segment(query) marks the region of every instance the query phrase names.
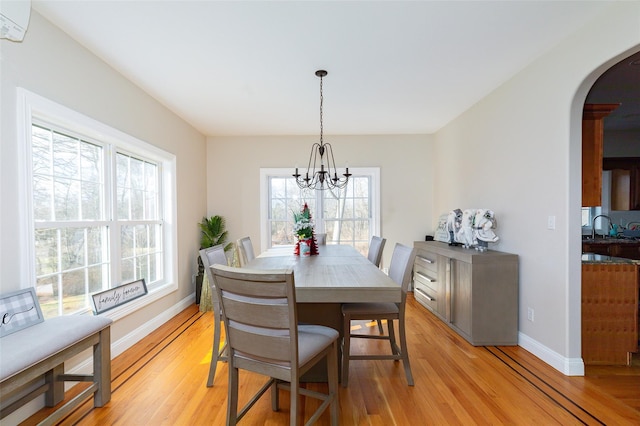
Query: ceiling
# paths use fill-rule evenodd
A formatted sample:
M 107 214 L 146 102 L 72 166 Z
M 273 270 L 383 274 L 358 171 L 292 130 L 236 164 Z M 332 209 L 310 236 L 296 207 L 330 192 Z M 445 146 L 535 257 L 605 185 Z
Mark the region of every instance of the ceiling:
M 586 103 L 620 103 L 619 107 L 604 119 L 605 130 L 640 130 L 640 51 L 622 60 L 603 73 L 594 84 L 587 96 Z
M 319 79 L 314 72 L 320 68 L 329 71 L 324 80 L 324 133 L 329 134 L 423 134 L 434 133 L 612 4 L 599 1 L 226 1 L 92 1 L 33 0 L 31 7 L 205 135 L 256 135 L 317 134 L 319 130 Z

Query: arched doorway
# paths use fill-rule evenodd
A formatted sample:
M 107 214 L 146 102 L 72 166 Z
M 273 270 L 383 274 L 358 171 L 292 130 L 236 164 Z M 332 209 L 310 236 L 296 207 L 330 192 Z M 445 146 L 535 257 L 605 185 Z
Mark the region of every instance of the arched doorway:
M 582 209 L 582 227 L 593 234 L 607 234 L 614 228 L 625 240 L 612 240 L 606 243 L 583 240 L 583 251 L 594 252 L 600 254 L 640 260 L 640 240 L 631 240 L 635 237 L 640 237 L 640 52 L 636 52 L 614 64 L 600 75 L 588 91 L 584 104 L 620 104 L 603 119 L 603 133 L 602 170 L 602 194 L 597 207 L 590 203 Z M 593 329 L 593 305 L 583 303 L 581 312 L 583 355 L 586 364 L 594 362 L 593 346 L 598 345 L 602 346 L 603 342 L 593 338 L 594 334 L 589 331 Z M 638 281 L 634 279 L 627 286 L 636 300 L 627 306 L 633 308 L 635 303 L 636 312 L 625 312 L 625 321 L 638 328 L 637 302 L 638 292 Z M 634 337 L 630 339 L 634 346 L 635 356 L 626 356 L 625 349 L 616 362 L 631 362 L 640 364 L 640 360 L 637 351 L 637 328 Z M 619 337 L 623 334 L 610 323 L 603 330 L 611 327 L 610 333 Z M 630 226 L 639 228 L 638 235 L 621 230 L 628 230 Z M 610 308 L 616 310 L 620 321 L 620 306 Z M 590 275 L 584 282 L 593 282 Z M 596 220 L 599 215 L 605 215 L 601 220 Z M 605 304 L 601 304 L 597 309 L 602 309 Z M 612 312 L 612 317 L 616 316 L 616 312 Z M 584 327 L 588 323 L 586 334 Z M 631 334 L 627 333 L 627 341 Z

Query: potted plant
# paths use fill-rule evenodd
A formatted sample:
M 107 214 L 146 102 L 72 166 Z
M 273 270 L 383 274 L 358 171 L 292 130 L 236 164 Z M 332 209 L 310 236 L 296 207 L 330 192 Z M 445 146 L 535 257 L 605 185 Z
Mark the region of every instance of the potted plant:
M 209 218 L 203 217 L 203 221 L 198 224 L 201 231 L 200 245 L 200 249 L 207 248 L 226 243 L 228 234 L 225 228 L 225 221 L 223 217 L 218 215 L 216 215 Z M 204 266 L 199 255 L 198 258 L 198 274 L 196 277 L 196 304 L 200 304 L 200 297 L 202 289 L 202 285 L 204 274 Z M 233 248 L 233 243 L 229 243 L 224 246 L 225 252 Z
M 314 230 L 314 223 L 307 203 L 305 203 L 300 213 L 294 213 L 294 223 L 293 230 L 297 237 L 296 245 L 294 251 L 294 255 L 307 256 L 319 254 Z

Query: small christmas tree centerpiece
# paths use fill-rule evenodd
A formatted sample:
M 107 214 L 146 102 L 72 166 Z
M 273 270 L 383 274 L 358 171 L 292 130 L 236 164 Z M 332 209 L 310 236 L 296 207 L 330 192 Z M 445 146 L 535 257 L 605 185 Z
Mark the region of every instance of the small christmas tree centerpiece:
M 294 213 L 294 225 L 293 229 L 298 239 L 294 250 L 294 254 L 304 256 L 316 255 L 319 253 L 314 230 L 314 223 L 307 203 L 305 203 L 300 213 Z

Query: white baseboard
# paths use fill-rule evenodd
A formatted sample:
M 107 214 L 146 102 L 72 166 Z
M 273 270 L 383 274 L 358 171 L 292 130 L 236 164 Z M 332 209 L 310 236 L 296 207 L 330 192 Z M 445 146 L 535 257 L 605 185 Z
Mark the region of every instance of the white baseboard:
M 566 358 L 537 341 L 522 333 L 519 333 L 518 340 L 519 345 L 543 361 L 567 376 L 584 376 L 584 363 L 582 358 Z
M 111 355 L 112 359 L 121 354 L 131 347 L 179 313 L 194 303 L 195 293 L 194 293 L 183 299 L 178 303 L 162 313 L 129 333 L 117 341 L 112 343 L 111 348 Z M 87 362 L 91 370 L 92 366 L 92 361 L 90 358 Z

